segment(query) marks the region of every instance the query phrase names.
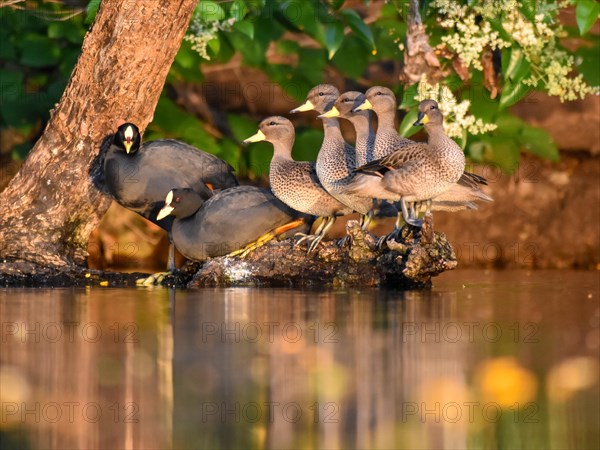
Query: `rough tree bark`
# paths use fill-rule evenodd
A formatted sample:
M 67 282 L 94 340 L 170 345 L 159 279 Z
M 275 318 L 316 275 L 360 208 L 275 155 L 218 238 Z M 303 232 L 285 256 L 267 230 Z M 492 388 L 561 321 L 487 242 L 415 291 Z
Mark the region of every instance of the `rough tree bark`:
M 134 2 L 127 0 L 102 0 L 93 28 L 85 37 L 81 54 L 67 87 L 57 107 L 52 111 L 49 123 L 21 169 L 0 196 L 0 265 L 27 262 L 26 267 L 36 266 L 62 268 L 86 265 L 88 238 L 110 205 L 110 200 L 93 186 L 88 173 L 90 164 L 97 155 L 104 138 L 114 130 L 117 121 L 130 121 L 136 123 L 142 131 L 151 120 L 169 69 L 178 50 L 197 0 Z
M 410 0 L 408 7 L 407 21 L 408 25 L 406 41 L 406 50 L 404 54 L 404 63 L 400 79 L 405 85 L 409 85 L 418 82 L 424 73 L 429 81 L 438 81 L 446 75 L 440 68 L 440 63 L 433 48 L 429 45 L 429 38 L 419 12 L 419 0 Z

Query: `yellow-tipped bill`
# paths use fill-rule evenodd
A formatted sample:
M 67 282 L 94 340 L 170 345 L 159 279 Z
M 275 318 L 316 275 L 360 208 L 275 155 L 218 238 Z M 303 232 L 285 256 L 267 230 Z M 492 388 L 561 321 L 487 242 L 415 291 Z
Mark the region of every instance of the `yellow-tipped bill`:
M 302 112 L 314 110 L 314 106 L 310 100 L 307 100 L 305 103 L 300 106 L 296 108 L 291 110 L 290 113 Z
M 339 110 L 334 106 L 328 111 L 318 116 L 318 118 L 330 118 L 339 117 L 340 115 Z
M 423 112 L 419 112 L 418 114 L 417 121 L 414 122 L 413 126 L 419 126 L 427 124 L 429 121 L 428 115 L 427 114 Z
M 352 111 L 354 112 L 358 111 L 367 110 L 373 109 L 373 107 L 369 100 L 368 99 L 364 99 L 366 100 L 358 106 L 353 109 Z
M 264 134 L 260 129 L 257 133 L 250 137 L 246 139 L 242 142 L 244 144 L 262 141 L 266 140 L 266 136 Z

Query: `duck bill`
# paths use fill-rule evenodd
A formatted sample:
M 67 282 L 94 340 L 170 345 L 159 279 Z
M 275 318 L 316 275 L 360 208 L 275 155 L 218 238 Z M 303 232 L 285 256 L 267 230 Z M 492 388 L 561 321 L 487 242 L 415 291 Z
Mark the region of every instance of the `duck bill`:
M 266 136 L 264 134 L 260 129 L 257 133 L 241 142 L 243 143 L 241 144 L 245 144 L 262 141 L 266 140 Z
M 330 118 L 339 117 L 340 115 L 339 110 L 334 106 L 329 110 L 322 114 L 316 117 L 321 118 Z
M 290 113 L 294 113 L 301 112 L 310 111 L 315 109 L 313 103 L 309 100 L 308 99 L 305 103 L 298 107 L 294 109 L 290 110 Z
M 426 113 L 420 112 L 419 112 L 417 117 L 417 121 L 414 122 L 413 126 L 421 126 L 427 124 L 429 121 L 428 115 Z
M 171 213 L 174 209 L 174 207 L 169 204 L 167 204 L 158 212 L 157 216 L 157 220 L 161 220 L 171 214 Z
M 355 112 L 365 110 L 369 110 L 373 109 L 373 107 L 369 100 L 367 98 L 366 100 L 352 110 L 352 112 Z

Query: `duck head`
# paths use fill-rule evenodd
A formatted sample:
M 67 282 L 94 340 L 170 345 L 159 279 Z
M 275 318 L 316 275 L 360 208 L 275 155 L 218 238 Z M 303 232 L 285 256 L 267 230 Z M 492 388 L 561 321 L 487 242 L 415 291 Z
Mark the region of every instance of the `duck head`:
M 265 141 L 272 143 L 282 143 L 289 144 L 290 148 L 293 144 L 295 135 L 295 131 L 292 122 L 283 116 L 271 116 L 261 121 L 258 127 L 258 132 L 241 143 L 245 144 L 254 142 Z
M 330 109 L 340 94 L 337 88 L 328 84 L 321 84 L 311 89 L 307 95 L 306 101 L 300 106 L 290 111 L 292 113 L 315 110 L 321 114 Z
M 418 111 L 417 121 L 414 122 L 413 126 L 419 126 L 423 125 L 427 127 L 434 126 L 441 126 L 443 123 L 443 116 L 436 101 L 430 99 L 422 101 L 419 105 Z
M 357 91 L 349 91 L 340 95 L 335 102 L 332 108 L 317 117 L 321 118 L 340 117 L 347 119 L 350 119 L 354 114 L 369 115 L 365 110 L 354 110 L 359 106 L 364 103 L 366 99 L 365 95 Z
M 271 116 L 260 122 L 258 132 L 241 143 L 245 144 L 253 142 L 266 141 L 272 144 L 274 148 L 274 154 L 290 158 L 295 137 L 295 130 L 292 123 L 287 118 L 280 116 Z
M 372 109 L 378 114 L 391 111 L 396 112 L 397 106 L 395 94 L 388 88 L 381 86 L 375 86 L 368 89 L 365 94 L 365 100 L 359 105 L 353 109 L 353 112 Z

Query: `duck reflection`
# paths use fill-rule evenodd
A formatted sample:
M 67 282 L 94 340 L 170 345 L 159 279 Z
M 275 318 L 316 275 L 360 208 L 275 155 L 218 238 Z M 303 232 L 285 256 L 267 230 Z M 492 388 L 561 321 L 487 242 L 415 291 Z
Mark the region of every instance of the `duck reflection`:
M 568 447 L 573 441 L 580 447 L 597 447 L 598 349 L 597 334 L 600 312 L 594 303 L 582 301 L 577 307 L 563 307 L 561 290 L 530 282 L 516 292 L 500 278 L 489 284 L 427 291 L 299 291 L 279 289 L 127 290 L 114 289 L 0 290 L 0 358 L 1 406 L 0 434 L 3 448 L 438 448 Z M 598 296 L 594 280 L 578 279 L 569 290 L 570 296 Z

